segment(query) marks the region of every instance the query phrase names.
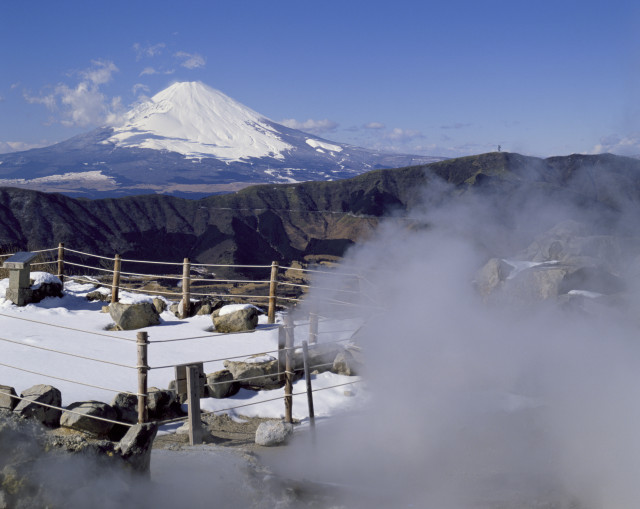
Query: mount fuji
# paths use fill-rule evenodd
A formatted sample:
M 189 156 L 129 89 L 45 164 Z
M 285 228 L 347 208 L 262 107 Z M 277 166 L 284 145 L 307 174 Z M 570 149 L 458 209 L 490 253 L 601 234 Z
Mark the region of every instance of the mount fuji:
M 327 140 L 278 124 L 201 82 L 178 82 L 129 111 L 118 125 L 99 128 L 48 147 L 0 155 L 0 186 L 12 186 L 93 198 L 158 193 L 196 198 L 216 193 L 234 191 L 253 184 L 344 179 L 374 169 L 391 168 L 430 163 L 443 158 L 383 153 Z

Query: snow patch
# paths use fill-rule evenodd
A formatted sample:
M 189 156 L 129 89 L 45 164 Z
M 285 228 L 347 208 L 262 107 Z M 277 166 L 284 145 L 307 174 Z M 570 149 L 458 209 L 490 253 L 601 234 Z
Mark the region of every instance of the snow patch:
M 79 172 L 70 172 L 31 179 L 24 179 L 20 178 L 16 179 L 0 179 L 0 186 L 11 185 L 27 185 L 74 181 L 81 182 L 85 182 L 89 184 L 94 184 L 98 183 L 105 184 L 117 185 L 115 180 L 113 177 L 105 175 L 99 170 L 93 170 L 95 171 Z
M 191 158 L 214 157 L 230 162 L 262 157 L 273 157 L 277 159 L 284 159 L 283 153 L 294 148 L 282 140 L 267 118 L 239 103 L 222 93 L 199 82 L 183 82 L 172 85 L 136 107 L 127 114 L 125 123 L 114 128 L 114 134 L 102 143 L 125 147 L 135 147 L 176 152 Z
M 231 313 L 245 309 L 255 308 L 259 311 L 261 311 L 259 308 L 251 304 L 231 304 L 222 307 L 219 311 L 219 316 L 223 316 Z
M 306 143 L 313 148 L 318 149 L 324 149 L 331 152 L 340 152 L 344 149 L 341 146 L 319 141 L 311 138 L 307 138 Z

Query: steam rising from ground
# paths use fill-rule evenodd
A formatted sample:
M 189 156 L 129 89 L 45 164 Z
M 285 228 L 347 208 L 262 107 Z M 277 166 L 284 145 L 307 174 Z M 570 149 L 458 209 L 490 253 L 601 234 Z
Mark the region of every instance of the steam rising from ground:
M 573 208 L 530 199 L 521 201 L 517 207 L 499 210 L 474 197 L 425 212 L 412 227 L 392 219 L 380 229 L 376 238 L 352 251 L 339 270 L 364 270 L 369 280 L 380 290 L 376 299 L 380 310 L 360 311 L 367 324 L 358 336 L 367 358 L 366 379 L 373 398 L 369 410 L 319 426 L 316 448 L 301 438 L 297 448 L 287 449 L 286 460 L 276 465 L 284 473 L 343 485 L 347 507 L 510 508 L 635 508 L 640 502 L 640 355 L 640 334 L 636 320 L 617 309 L 604 307 L 593 315 L 562 310 L 555 302 L 485 302 L 473 288 L 474 277 L 492 252 L 504 256 L 559 220 L 572 216 L 593 224 L 593 218 Z M 626 295 L 629 310 L 636 308 L 631 290 Z

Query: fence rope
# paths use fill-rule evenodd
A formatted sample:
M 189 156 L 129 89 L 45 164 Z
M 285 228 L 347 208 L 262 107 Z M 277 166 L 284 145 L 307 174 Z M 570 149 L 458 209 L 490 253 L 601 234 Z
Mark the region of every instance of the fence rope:
M 58 249 L 56 246 L 55 248 L 51 248 L 38 250 L 32 250 L 28 252 L 35 253 L 39 253 L 57 251 Z
M 66 253 L 66 251 L 82 255 L 87 256 L 98 258 L 111 261 L 112 262 L 114 261 L 114 257 L 107 257 L 90 253 L 88 253 L 72 249 L 65 246 L 64 249 Z M 67 263 L 66 261 L 65 259 L 65 263 Z M 56 249 L 58 248 L 53 248 Z
M 207 335 L 190 337 L 182 338 L 177 338 L 158 340 L 150 340 L 149 343 L 162 343 L 182 341 L 198 339 L 211 338 L 230 335 L 247 334 L 258 332 L 264 332 L 278 329 L 280 325 L 272 325 L 274 326 L 256 329 L 249 331 L 232 332 L 226 333 L 219 333 L 213 332 Z
M 212 411 L 207 411 L 201 412 L 201 416 L 208 415 L 214 415 L 218 413 L 225 412 L 236 409 L 251 406 L 284 399 L 287 395 L 283 396 L 280 396 L 263 400 L 225 408 Z M 343 386 L 355 384 L 364 381 L 361 379 L 358 380 L 344 383 L 322 388 L 312 390 L 312 392 L 316 392 L 324 390 L 327 390 Z M 157 422 L 159 425 L 173 424 L 188 420 L 188 416 L 172 419 Z M 308 394 L 304 391 L 302 392 L 291 393 L 291 396 L 299 396 Z
M 68 356 L 96 362 L 106 364 L 132 369 L 137 369 L 137 366 L 131 366 L 113 362 L 75 354 L 54 349 L 30 344 L 25 343 L 5 338 L 0 337 L 0 341 L 11 343 L 30 348 L 33 348 L 41 350 Z
M 139 263 L 146 264 L 166 265 L 179 266 L 183 266 L 183 263 L 175 262 L 150 261 L 146 260 L 139 260 L 127 259 L 121 258 L 121 262 Z M 114 258 L 110 258 L 111 261 Z
M 30 265 L 31 267 L 43 265 L 51 265 L 56 264 L 56 260 L 55 259 L 50 261 L 44 262 L 31 263 Z
M 222 268 L 226 267 L 245 268 L 260 268 L 269 269 L 273 266 L 269 265 L 245 265 L 227 264 L 229 265 L 221 264 L 204 264 L 199 263 L 195 264 L 191 264 L 191 267 L 215 267 Z
M 190 277 L 191 282 L 201 282 L 224 283 L 233 283 L 256 284 L 268 284 L 271 282 L 268 280 L 243 280 L 221 279 L 213 279 L 194 277 Z
M 82 413 L 48 404 L 31 399 L 9 394 L 6 394 L 11 398 L 29 402 L 35 404 L 46 407 L 62 411 L 64 413 L 68 413 L 78 415 L 92 419 L 111 423 L 119 425 L 123 425 L 129 427 L 133 427 L 134 424 L 117 421 L 105 418 Z
M 282 266 L 279 266 L 280 269 L 287 270 L 299 271 L 313 273 L 317 273 L 326 275 L 337 276 L 345 276 L 358 278 L 361 277 L 359 274 L 347 273 L 337 272 L 330 270 L 322 270 L 302 268 Z
M 102 333 L 69 327 L 31 319 L 0 313 L 0 316 L 39 324 L 73 331 L 105 337 L 136 343 L 136 340 Z
M 129 395 L 140 396 L 140 394 L 100 386 L 65 378 L 59 377 L 52 375 L 42 373 L 27 369 L 14 366 L 0 362 L 0 365 L 9 368 L 28 373 L 33 374 L 44 377 L 71 383 L 73 384 L 85 386 L 102 390 L 110 392 L 119 393 L 124 393 Z

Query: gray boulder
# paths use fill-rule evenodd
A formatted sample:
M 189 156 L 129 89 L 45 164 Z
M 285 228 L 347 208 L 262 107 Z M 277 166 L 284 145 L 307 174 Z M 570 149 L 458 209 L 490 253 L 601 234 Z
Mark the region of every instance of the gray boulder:
M 158 298 L 154 298 L 152 302 L 152 303 L 156 310 L 159 315 L 167 309 L 167 302 L 162 299 Z
M 65 427 L 87 432 L 99 436 L 107 435 L 113 427 L 114 423 L 103 421 L 91 417 L 98 417 L 106 419 L 115 420 L 117 416 L 116 411 L 108 404 L 96 401 L 75 402 L 66 408 L 67 411 L 63 412 L 60 419 L 60 425 Z
M 286 442 L 293 432 L 293 424 L 280 421 L 267 421 L 261 423 L 256 430 L 255 443 L 262 446 L 275 446 Z
M 132 330 L 160 324 L 160 318 L 158 312 L 152 303 L 147 302 L 133 304 L 113 303 L 109 305 L 109 312 L 116 325 L 116 330 Z
M 18 396 L 14 388 L 9 386 L 0 385 L 0 409 L 12 411 L 17 404 L 19 400 L 10 396 Z
M 94 301 L 107 302 L 111 300 L 111 293 L 107 291 L 108 292 L 104 292 L 99 290 L 95 290 L 86 294 L 86 299 L 93 302 Z
M 501 285 L 507 278 L 513 270 L 514 268 L 503 260 L 498 258 L 491 258 L 480 270 L 477 274 L 475 280 L 476 287 L 481 295 L 484 296 L 488 295 Z
M 37 404 L 42 403 L 54 406 L 61 407 L 62 400 L 60 391 L 56 388 L 49 385 L 38 384 L 22 392 L 20 396 L 27 399 L 18 402 L 13 411 L 19 415 L 26 418 L 32 418 L 47 426 L 54 427 L 58 427 L 62 411 L 60 410 Z
M 177 415 L 182 415 L 180 408 L 180 402 L 177 401 L 176 393 L 174 391 L 167 389 L 161 389 L 154 387 L 148 388 L 148 396 L 147 405 L 149 417 L 151 419 L 161 420 L 167 418 L 171 418 Z
M 225 313 L 224 308 L 219 309 L 214 311 L 211 316 L 216 332 L 224 333 L 248 331 L 255 330 L 258 323 L 259 311 L 256 307 L 250 306 L 238 310 Z
M 284 382 L 278 374 L 278 360 L 268 355 L 257 355 L 248 358 L 246 361 L 235 361 L 225 360 L 224 365 L 232 374 L 234 380 L 238 383 L 239 387 L 252 390 L 275 389 L 282 387 Z
M 358 362 L 350 351 L 343 349 L 335 358 L 331 371 L 336 374 L 348 376 L 355 376 L 359 374 L 361 370 L 361 363 Z
M 336 357 L 344 348 L 341 346 L 334 343 L 332 344 L 310 344 L 308 350 L 308 359 L 310 371 L 319 373 L 331 370 Z M 297 371 L 303 370 L 304 366 L 302 349 L 299 349 L 294 352 L 293 358 L 294 362 L 294 369 Z
M 114 410 L 116 414 L 116 420 L 123 422 L 132 423 L 132 424 L 137 423 L 138 417 L 138 399 L 136 395 L 125 393 L 118 393 L 111 402 L 111 406 Z
M 150 460 L 152 445 L 158 430 L 158 425 L 155 423 L 145 423 L 132 426 L 115 448 L 119 455 L 133 471 L 144 473 L 149 473 L 150 465 Z
M 240 390 L 240 385 L 233 380 L 233 374 L 227 369 L 219 371 L 213 373 L 207 374 L 207 389 L 209 397 L 220 399 L 229 397 L 234 395 Z
M 37 303 L 48 297 L 63 297 L 63 283 L 57 278 L 52 278 L 52 280 L 32 285 L 31 290 L 31 297 L 30 302 Z

